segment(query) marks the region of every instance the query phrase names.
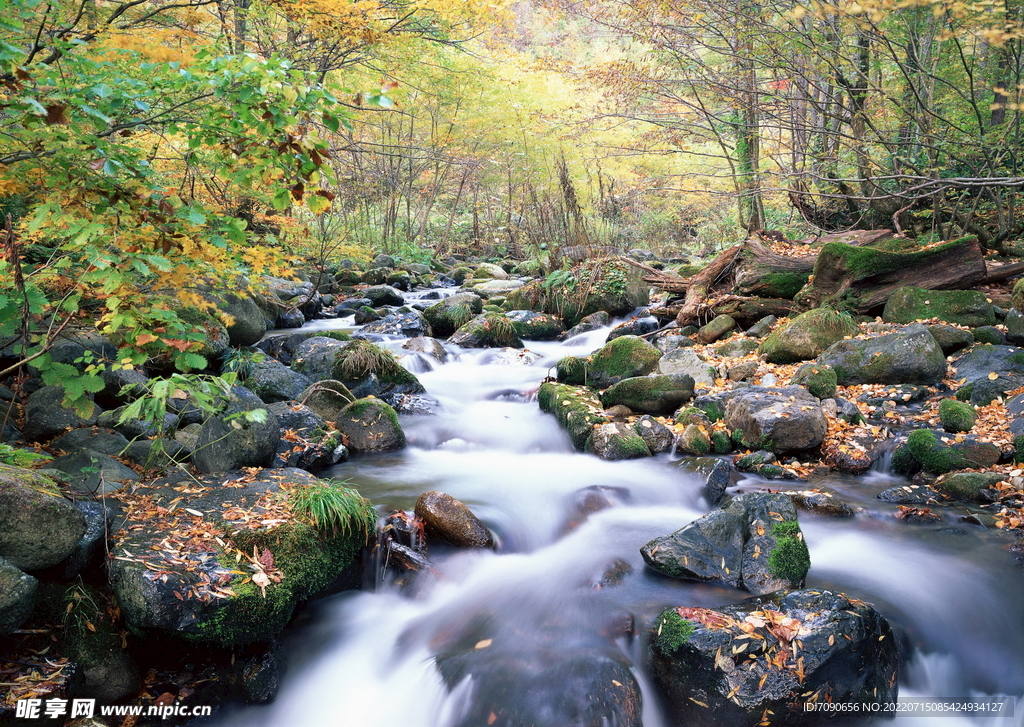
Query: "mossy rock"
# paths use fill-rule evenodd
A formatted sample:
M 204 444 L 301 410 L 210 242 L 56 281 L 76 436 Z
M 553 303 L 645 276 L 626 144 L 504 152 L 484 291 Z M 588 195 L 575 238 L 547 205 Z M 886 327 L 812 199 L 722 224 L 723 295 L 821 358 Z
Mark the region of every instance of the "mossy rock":
M 516 348 L 524 348 L 524 343 L 516 331 L 514 323 L 503 315 L 500 311 L 496 311 L 477 316 L 461 327 L 450 337 L 449 343 L 469 348 L 511 347 Z
M 848 315 L 825 308 L 808 311 L 796 317 L 788 324 L 772 332 L 760 345 L 758 350 L 770 363 L 781 364 L 788 364 L 815 358 L 836 342 L 859 333 L 859 329 Z
M 886 302 L 882 317 L 886 322 L 897 323 L 905 323 L 936 318 L 943 321 L 971 327 L 995 325 L 996 321 L 994 309 L 983 292 L 968 290 L 951 290 L 947 291 L 927 290 L 908 286 L 896 290 Z
M 710 437 L 704 428 L 696 424 L 689 424 L 684 429 L 677 439 L 676 443 L 677 451 L 687 455 L 702 456 L 709 454 L 712 449 L 712 443 Z
M 373 397 L 368 397 L 352 402 L 344 408 L 335 424 L 338 430 L 345 435 L 349 447 L 355 452 L 380 451 L 391 451 L 404 448 L 407 442 L 396 411 L 387 403 Z
M 814 396 L 820 399 L 826 399 L 835 397 L 837 386 L 837 376 L 835 371 L 832 367 L 825 364 L 818 364 L 810 363 L 802 366 L 796 371 L 790 382 L 791 385 L 802 385 Z
M 610 420 L 601 414 L 601 405 L 595 394 L 588 388 L 546 382 L 541 385 L 538 394 L 538 402 L 542 411 L 552 414 L 569 436 L 575 449 L 583 452 L 594 427 L 606 423 Z
M 984 472 L 955 472 L 939 476 L 932 485 L 934 489 L 946 496 L 958 501 L 983 503 L 994 501 L 999 496 L 990 490 L 1005 477 L 1001 474 Z
M 657 619 L 652 629 L 651 647 L 655 652 L 669 657 L 687 644 L 695 629 L 693 622 L 687 619 L 682 618 L 675 609 L 666 609 Z
M 531 311 L 512 311 L 505 312 L 505 316 L 512 321 L 516 332 L 521 338 L 531 340 L 554 340 L 565 332 L 565 326 L 557 316 Z
M 1007 343 L 1007 336 L 999 329 L 994 326 L 980 326 L 972 329 L 972 334 L 975 342 L 979 344 L 1004 345 Z
M 648 374 L 655 370 L 662 355 L 660 351 L 645 340 L 635 336 L 621 336 L 609 342 L 591 356 L 587 374 L 591 385 L 600 388 L 605 388 L 625 379 Z
M 373 375 L 385 389 L 401 388 L 404 393 L 421 393 L 425 391 L 416 376 L 402 366 L 392 352 L 365 339 L 355 339 L 336 351 L 332 367 L 332 376 L 334 380 L 340 381 L 351 387 Z
M 838 384 L 844 386 L 867 383 L 888 384 L 936 384 L 946 376 L 946 359 L 935 340 L 923 325 L 912 324 L 895 333 L 883 335 L 867 339 L 854 339 L 837 341 L 818 357 L 818 363 L 832 366 L 836 373 Z
M 934 474 L 944 474 L 952 471 L 966 468 L 971 466 L 971 462 L 957 451 L 941 442 L 934 432 L 924 429 L 914 430 L 908 437 L 907 444 L 908 451 L 920 465 L 924 469 Z
M 650 450 L 643 438 L 628 424 L 621 422 L 608 422 L 594 427 L 586 444 L 586 449 L 604 460 L 613 461 L 633 459 L 651 456 Z
M 940 422 L 944 430 L 951 433 L 966 432 L 972 430 L 977 418 L 977 413 L 971 405 L 955 399 L 945 399 L 940 402 L 938 410 Z
M 970 347 L 974 342 L 974 336 L 970 331 L 964 330 L 953 326 L 941 324 L 927 325 L 928 330 L 940 347 L 944 355 L 949 355 L 966 348 Z
M 608 388 L 601 396 L 602 405 L 606 408 L 621 404 L 636 412 L 656 414 L 668 414 L 673 412 L 686 402 L 692 399 L 694 383 L 692 377 L 685 374 L 672 374 L 670 375 L 651 375 L 624 379 Z
M 434 335 L 440 337 L 448 337 L 474 317 L 482 312 L 483 302 L 479 296 L 472 293 L 459 293 L 427 307 L 422 314 L 430 324 Z
M 589 358 L 585 357 L 566 356 L 558 360 L 556 364 L 556 377 L 560 383 L 574 385 L 587 385 L 587 375 L 589 364 Z

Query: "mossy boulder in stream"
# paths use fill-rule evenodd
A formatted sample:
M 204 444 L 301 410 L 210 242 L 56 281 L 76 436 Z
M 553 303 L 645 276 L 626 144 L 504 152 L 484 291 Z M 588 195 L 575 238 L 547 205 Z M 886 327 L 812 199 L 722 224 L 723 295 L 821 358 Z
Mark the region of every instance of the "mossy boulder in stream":
M 428 307 L 423 311 L 423 315 L 430 324 L 435 336 L 442 337 L 449 336 L 472 319 L 476 315 L 482 312 L 483 301 L 478 295 L 471 293 L 458 293 Z
M 523 348 L 523 343 L 512 320 L 497 312 L 492 312 L 477 316 L 461 327 L 450 337 L 449 343 L 468 348 L 502 348 L 506 347 Z
M 601 405 L 595 394 L 588 388 L 547 382 L 541 385 L 538 394 L 538 402 L 542 411 L 553 414 L 561 426 L 568 434 L 575 449 L 583 452 L 595 426 L 606 423 L 610 420 L 601 413 Z
M 972 429 L 977 419 L 977 411 L 969 404 L 953 399 L 944 399 L 940 402 L 938 410 L 940 422 L 944 430 L 951 433 L 967 432 Z
M 320 480 L 300 470 L 283 469 L 252 474 L 236 473 L 225 487 L 225 476 L 192 478 L 179 475 L 158 480 L 123 497 L 125 516 L 114 533 L 116 558 L 110 561 L 109 581 L 128 627 L 139 635 L 162 631 L 184 640 L 224 647 L 234 647 L 274 639 L 289 621 L 297 604 L 318 594 L 358 586 L 360 579 L 359 551 L 367 542 L 375 520 L 371 505 L 354 492 Z
M 660 351 L 645 340 L 635 336 L 621 336 L 607 343 L 590 357 L 587 372 L 588 384 L 598 388 L 606 388 L 625 379 L 645 375 L 655 370 L 662 355 Z
M 651 673 L 674 725 L 753 727 L 764 724 L 809 725 L 832 721 L 804 707 L 808 703 L 848 705 L 851 713 L 871 713 L 896 700 L 900 657 L 893 631 L 887 621 L 871 605 L 830 591 L 798 590 L 720 608 L 680 607 L 663 611 L 650 628 Z M 796 649 L 799 657 L 782 659 L 779 655 Z
M 818 357 L 818 363 L 831 366 L 836 372 L 838 384 L 844 386 L 869 383 L 878 384 L 936 384 L 946 376 L 946 360 L 936 341 L 925 327 L 919 324 L 911 324 L 897 332 L 866 339 L 841 340 L 831 346 Z
M 586 446 L 587 450 L 595 454 L 602 459 L 611 461 L 649 457 L 651 453 L 644 439 L 628 424 L 621 422 L 610 422 L 598 425 L 594 427 Z
M 955 443 L 951 438 L 924 428 L 911 432 L 906 441 L 906 453 L 925 470 L 934 474 L 942 474 L 956 470 L 989 467 L 997 463 L 1001 455 L 999 448 L 992 444 L 969 439 Z M 901 460 L 900 467 L 905 468 L 909 465 Z M 900 455 L 905 460 L 907 456 Z
M 991 326 L 997 323 L 993 306 L 983 292 L 970 290 L 927 290 L 908 286 L 897 289 L 887 300 L 882 315 L 884 321 L 894 323 L 911 323 L 915 321 L 934 319 L 970 327 Z
M 348 447 L 356 452 L 379 451 L 391 451 L 404 448 L 407 442 L 396 411 L 387 403 L 372 396 L 349 403 L 341 412 L 335 426 L 345 437 Z
M 83 513 L 63 496 L 54 482 L 40 473 L 18 467 L 0 464 L 0 555 L 16 568 L 27 571 L 37 571 L 57 564 L 72 554 L 88 527 Z
M 624 379 L 614 384 L 601 394 L 602 405 L 606 408 L 621 404 L 636 412 L 656 414 L 671 414 L 683 404 L 693 398 L 694 390 L 693 378 L 685 374 L 655 374 Z
M 847 337 L 857 335 L 860 331 L 849 315 L 825 308 L 808 311 L 792 319 L 788 324 L 773 331 L 759 346 L 759 353 L 764 356 L 768 362 L 778 364 L 788 364 L 815 358 L 833 344 Z

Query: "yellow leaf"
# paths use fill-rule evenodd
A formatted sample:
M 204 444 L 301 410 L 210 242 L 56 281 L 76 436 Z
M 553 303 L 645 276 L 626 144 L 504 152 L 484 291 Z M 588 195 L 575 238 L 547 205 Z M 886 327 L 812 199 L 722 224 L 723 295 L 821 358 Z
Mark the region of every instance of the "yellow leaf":
M 992 372 L 988 374 L 988 379 L 990 380 L 994 380 L 998 379 L 999 376 L 997 372 Z

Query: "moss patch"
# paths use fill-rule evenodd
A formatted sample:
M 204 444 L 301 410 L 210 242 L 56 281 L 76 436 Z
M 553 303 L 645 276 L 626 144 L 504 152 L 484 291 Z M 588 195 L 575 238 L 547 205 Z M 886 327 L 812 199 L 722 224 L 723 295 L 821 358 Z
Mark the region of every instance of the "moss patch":
M 688 642 L 695 629 L 694 625 L 690 620 L 682 618 L 674 609 L 667 609 L 659 616 L 653 628 L 654 634 L 653 647 L 664 654 L 670 655 Z
M 810 561 L 809 552 L 797 521 L 786 521 L 774 525 L 771 531 L 771 535 L 776 538 L 776 544 L 769 557 L 769 573 L 794 585 L 802 583 L 810 567 Z
M 932 431 L 923 429 L 913 431 L 908 437 L 907 444 L 910 453 L 924 469 L 935 474 L 940 474 L 968 467 L 970 463 L 958 452 L 940 442 Z
M 609 422 L 608 418 L 600 414 L 600 404 L 592 392 L 588 388 L 557 384 L 549 382 L 542 384 L 538 393 L 538 402 L 542 411 L 553 414 L 561 426 L 569 435 L 574 447 L 580 451 L 584 451 L 594 426 Z
M 971 405 L 955 399 L 945 399 L 940 402 L 938 410 L 940 422 L 944 430 L 951 433 L 966 432 L 972 429 L 977 418 L 977 413 Z

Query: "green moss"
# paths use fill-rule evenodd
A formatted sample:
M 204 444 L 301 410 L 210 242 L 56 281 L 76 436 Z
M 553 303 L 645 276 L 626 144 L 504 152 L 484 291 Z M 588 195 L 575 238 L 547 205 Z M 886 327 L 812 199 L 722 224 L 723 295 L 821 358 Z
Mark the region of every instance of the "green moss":
M 347 405 L 342 412 L 342 416 L 356 419 L 360 419 L 368 414 L 372 415 L 376 414 L 385 418 L 392 427 L 400 428 L 400 425 L 397 413 L 393 407 L 381 400 L 371 396 L 356 400 Z
M 968 467 L 970 463 L 958 452 L 942 444 L 931 430 L 919 429 L 908 435 L 907 446 L 914 459 L 921 464 L 922 468 L 935 474 L 940 474 Z
M 1016 365 L 1024 365 L 1024 351 L 1019 351 L 1009 356 L 1009 362 Z
M 720 402 L 715 400 L 711 400 L 701 403 L 695 403 L 695 407 L 701 409 L 707 416 L 711 422 L 721 421 L 724 417 L 724 408 Z
M 972 429 L 977 418 L 977 413 L 971 405 L 955 399 L 945 399 L 940 402 L 938 410 L 940 421 L 944 430 L 951 433 L 966 432 Z
M 713 432 L 711 436 L 712 448 L 715 453 L 720 454 L 726 454 L 732 451 L 733 447 L 731 439 L 728 433 L 718 430 Z
M 675 414 L 675 422 L 682 425 L 695 424 L 702 424 L 706 425 L 710 423 L 709 417 L 704 410 L 693 406 L 689 406 L 681 409 Z
M 589 358 L 570 356 L 566 356 L 559 360 L 556 365 L 556 376 L 559 381 L 566 384 L 577 385 L 586 385 L 587 373 L 589 362 Z
M 616 436 L 613 441 L 614 443 L 612 455 L 609 459 L 618 460 L 634 459 L 651 456 L 650 450 L 642 438 L 637 433 L 631 432 L 623 436 Z
M 974 383 L 971 382 L 958 389 L 954 396 L 957 399 L 963 402 L 969 401 L 973 392 L 974 387 Z
M 645 375 L 655 369 L 662 353 L 646 341 L 636 336 L 626 335 L 613 339 L 590 357 L 590 376 L 595 386 L 606 387 L 622 379 Z
M 868 247 L 854 246 L 839 242 L 830 242 L 821 247 L 818 260 L 823 260 L 833 256 L 844 258 L 845 268 L 855 279 L 883 273 L 887 273 L 926 264 L 931 258 L 974 239 L 974 236 L 964 236 L 929 249 L 908 253 L 894 253 Z
M 835 396 L 838 378 L 834 369 L 828 365 L 807 364 L 797 370 L 790 382 L 792 384 L 805 386 L 810 394 L 820 399 L 827 399 Z
M 514 347 L 521 348 L 523 344 L 512 321 L 504 316 L 499 309 L 495 307 L 495 311 L 484 316 L 482 325 L 490 342 L 497 347 Z
M 679 266 L 677 273 L 680 277 L 689 278 L 703 270 L 705 266 L 701 265 L 684 264 Z
M 351 335 L 349 333 L 341 331 L 320 331 L 315 334 L 316 336 L 329 338 L 341 341 L 349 341 L 353 340 Z
M 654 627 L 654 647 L 662 653 L 668 655 L 672 654 L 688 642 L 695 628 L 694 624 L 690 620 L 682 618 L 675 609 L 667 609 L 658 618 Z
M 759 279 L 760 294 L 765 297 L 791 299 L 798 293 L 809 280 L 810 273 L 789 273 L 778 272 L 765 275 Z
M 776 464 L 767 464 L 758 466 L 754 469 L 754 473 L 765 479 L 783 479 L 785 476 L 785 470 L 780 466 Z
M 410 385 L 419 383 L 416 377 L 399 363 L 392 352 L 364 339 L 356 339 L 337 351 L 332 368 L 332 374 L 335 379 L 344 382 L 358 381 L 373 373 L 383 384 Z
M 773 331 L 761 344 L 758 350 L 769 362 L 779 364 L 788 364 L 815 358 L 833 344 L 848 336 L 856 335 L 860 331 L 847 314 L 823 307 L 811 310 L 797 316 L 788 324 Z
M 809 553 L 800 528 L 797 521 L 784 521 L 773 526 L 771 534 L 776 540 L 776 544 L 769 557 L 769 572 L 773 575 L 787 581 L 795 586 L 802 584 L 810 567 L 810 560 Z
M 893 451 L 891 459 L 890 467 L 893 473 L 904 476 L 911 476 L 920 470 L 920 464 L 912 454 L 909 447 L 904 444 L 899 446 Z
M 1024 462 L 1024 435 L 1018 435 L 1013 438 L 1015 451 L 1014 456 L 1014 462 L 1019 463 Z
M 538 393 L 538 402 L 542 411 L 553 414 L 564 430 L 568 433 L 575 448 L 580 451 L 586 451 L 588 440 L 595 425 L 608 422 L 608 418 L 600 414 L 600 405 L 592 391 L 586 388 L 546 382 L 542 385 Z
M 937 318 L 944 321 L 971 326 L 990 326 L 996 322 L 992 305 L 988 302 L 984 293 L 972 290 L 960 290 L 938 291 L 907 286 L 896 289 L 887 301 L 883 313 L 883 319 L 888 322 L 901 323 L 909 323 L 918 320 Z

